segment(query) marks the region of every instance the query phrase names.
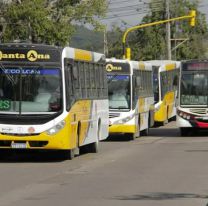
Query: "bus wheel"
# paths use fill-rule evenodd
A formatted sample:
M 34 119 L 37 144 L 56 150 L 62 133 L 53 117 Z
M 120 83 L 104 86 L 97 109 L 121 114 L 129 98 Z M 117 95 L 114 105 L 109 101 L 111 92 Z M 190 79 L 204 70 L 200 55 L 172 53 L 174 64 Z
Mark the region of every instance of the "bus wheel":
M 128 139 L 128 140 L 132 141 L 136 139 L 136 137 L 135 133 L 127 133 L 126 136 Z
M 144 130 L 143 129 L 142 134 L 144 136 L 148 136 L 149 134 L 149 128 L 148 128 Z
M 87 146 L 88 152 L 91 153 L 98 153 L 98 139 L 97 141 L 92 143 L 88 145 Z
M 62 151 L 62 155 L 64 159 L 72 160 L 75 156 L 75 150 L 73 149 L 69 149 L 71 150 L 64 150 Z
M 101 133 L 100 135 L 101 129 L 101 119 L 98 120 L 97 131 L 97 137 L 96 142 L 90 143 L 92 144 L 87 145 L 88 152 L 91 153 L 98 153 L 98 145 L 100 137 Z
M 187 136 L 190 128 L 186 128 L 182 127 L 180 129 L 180 135 L 183 136 Z

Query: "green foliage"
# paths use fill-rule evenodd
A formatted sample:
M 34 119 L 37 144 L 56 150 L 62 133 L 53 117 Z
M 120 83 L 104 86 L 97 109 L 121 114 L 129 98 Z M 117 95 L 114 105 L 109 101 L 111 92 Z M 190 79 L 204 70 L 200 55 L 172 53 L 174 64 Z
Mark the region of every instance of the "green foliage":
M 81 49 L 89 50 L 97 52 L 99 52 L 103 53 L 104 48 L 104 42 L 103 37 L 104 39 L 104 33 L 102 32 L 96 31 L 98 32 L 93 31 L 88 29 L 83 26 L 76 26 L 76 32 L 72 35 L 71 39 L 70 46 L 73 47 Z
M 189 19 L 180 21 L 176 21 L 171 23 L 171 39 L 180 39 L 175 41 L 177 44 L 181 43 L 185 38 L 187 41 L 177 48 L 175 52 L 173 52 L 172 57 L 178 60 L 184 59 L 188 59 L 203 58 L 206 51 L 206 49 L 203 43 L 205 36 L 207 32 L 207 26 L 204 15 L 200 13 L 197 9 L 197 2 L 193 2 L 181 0 L 171 1 L 170 6 L 170 18 L 181 16 L 188 15 L 190 10 L 193 9 L 197 10 L 197 18 L 195 27 L 191 27 L 189 24 Z M 139 54 L 135 52 L 133 54 L 133 58 L 138 58 L 142 60 L 159 59 L 163 59 L 167 58 L 166 39 L 166 28 L 164 24 L 160 25 L 143 29 L 137 31 L 137 36 L 134 41 L 138 42 L 138 47 L 140 47 L 140 51 Z M 160 5 L 159 12 L 152 8 L 152 12 L 151 15 L 147 16 L 143 19 L 142 23 L 153 22 L 162 19 L 158 17 L 165 17 L 165 0 L 164 2 Z M 172 50 L 175 46 L 173 40 L 172 42 Z M 154 0 L 151 4 L 154 5 Z
M 181 44 L 176 50 L 172 52 L 172 58 L 177 60 L 188 59 L 205 58 L 207 54 L 207 43 L 204 42 L 207 37 L 207 33 L 208 33 L 206 20 L 204 14 L 200 13 L 197 9 L 198 4 L 197 1 L 179 0 L 170 1 L 170 18 L 188 15 L 190 10 L 194 9 L 197 11 L 196 26 L 192 28 L 189 24 L 189 19 L 185 20 L 176 21 L 171 23 L 171 39 L 189 39 L 185 43 Z M 131 58 L 137 60 L 167 59 L 166 32 L 166 24 L 161 24 L 155 26 L 147 27 L 135 31 L 129 34 L 127 40 L 127 45 L 131 48 L 132 52 Z M 150 10 L 149 14 L 144 17 L 141 23 L 142 24 L 153 22 L 155 22 L 166 19 L 165 6 L 165 0 L 161 0 L 159 4 L 157 0 L 152 0 L 150 6 Z M 114 34 L 117 34 L 117 39 L 113 42 L 111 42 L 110 51 L 111 56 L 117 56 L 122 57 L 122 48 L 122 36 L 125 31 L 118 33 L 118 29 L 114 29 Z M 183 41 L 176 40 L 176 46 Z M 172 50 L 175 46 L 175 41 L 172 41 Z
M 108 57 L 122 58 L 123 53 L 122 46 L 121 42 L 122 38 L 123 31 L 118 27 L 114 27 L 112 31 L 110 33 L 109 31 L 107 35 L 108 43 Z
M 107 7 L 107 1 L 103 0 L 56 0 L 52 1 L 48 0 L 17 0 L 5 5 L 5 11 L 0 13 L 3 17 L 4 21 L 0 21 L 0 25 L 3 25 L 5 29 L 1 38 L 1 41 L 4 42 L 12 41 L 17 39 L 24 40 L 30 40 L 34 43 L 43 43 L 59 45 L 64 45 L 69 44 L 70 39 L 72 35 L 75 31 L 75 24 L 79 23 L 91 25 L 93 26 L 95 30 L 100 30 L 104 27 L 98 22 L 98 17 L 102 17 L 105 15 Z

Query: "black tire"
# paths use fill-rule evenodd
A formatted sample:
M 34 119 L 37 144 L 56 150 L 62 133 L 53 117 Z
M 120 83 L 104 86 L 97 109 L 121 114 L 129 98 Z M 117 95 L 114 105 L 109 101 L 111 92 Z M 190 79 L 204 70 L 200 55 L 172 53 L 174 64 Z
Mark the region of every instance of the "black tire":
M 132 141 L 136 139 L 136 137 L 135 133 L 127 133 L 126 136 L 128 139 L 128 140 Z
M 144 130 L 143 129 L 142 134 L 144 136 L 148 136 L 149 134 L 149 128 L 148 128 Z
M 181 127 L 180 130 L 180 136 L 187 136 L 189 132 L 190 128 Z
M 86 145 L 87 147 L 88 152 L 91 153 L 98 153 L 98 144 L 99 146 L 98 141 L 97 141 L 95 142 L 94 142 L 88 145 Z
M 69 149 L 71 150 L 65 150 L 61 151 L 62 156 L 64 159 L 71 160 L 75 157 L 75 152 L 74 151 L 76 150 L 72 149 Z

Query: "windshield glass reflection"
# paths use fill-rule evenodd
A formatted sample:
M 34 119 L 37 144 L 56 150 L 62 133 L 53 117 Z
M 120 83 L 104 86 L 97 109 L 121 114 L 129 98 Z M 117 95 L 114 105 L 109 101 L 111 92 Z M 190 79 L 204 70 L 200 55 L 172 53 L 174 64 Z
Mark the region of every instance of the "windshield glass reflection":
M 108 85 L 109 103 L 109 108 L 112 109 L 129 109 L 130 107 L 130 79 L 129 75 L 108 75 Z
M 59 111 L 62 109 L 62 105 L 61 84 L 61 74 L 60 69 L 56 68 L 52 68 L 24 67 L 10 67 L 1 67 L 0 74 L 0 112 L 13 113 L 43 113 Z

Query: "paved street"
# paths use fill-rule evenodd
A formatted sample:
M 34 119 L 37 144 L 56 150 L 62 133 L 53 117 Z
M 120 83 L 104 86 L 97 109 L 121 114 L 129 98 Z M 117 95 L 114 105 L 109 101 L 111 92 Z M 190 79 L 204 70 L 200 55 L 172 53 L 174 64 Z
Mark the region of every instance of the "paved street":
M 205 206 L 208 202 L 208 133 L 201 133 L 197 136 L 185 137 L 180 137 L 178 130 L 175 126 L 175 122 L 172 122 L 163 127 L 155 128 L 150 130 L 150 136 L 138 138 L 134 141 L 123 140 L 121 136 L 111 138 L 100 144 L 100 152 L 97 154 L 84 154 L 72 160 L 62 160 L 58 158 L 54 158 L 54 154 L 49 154 L 41 153 L 39 154 L 26 153 L 10 154 L 8 158 L 2 160 L 0 164 L 0 206 L 4 205 L 27 206 L 48 205 L 73 206 L 136 206 Z

